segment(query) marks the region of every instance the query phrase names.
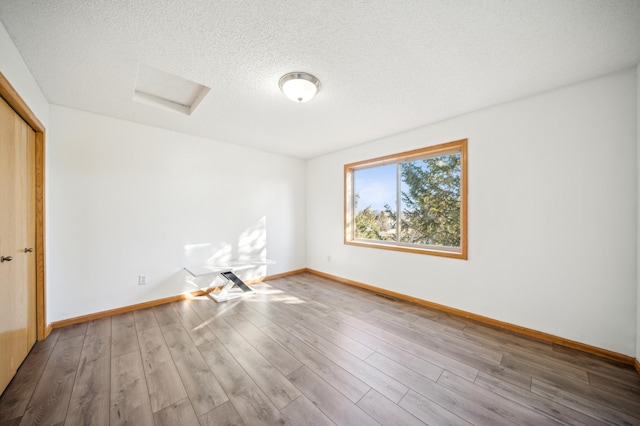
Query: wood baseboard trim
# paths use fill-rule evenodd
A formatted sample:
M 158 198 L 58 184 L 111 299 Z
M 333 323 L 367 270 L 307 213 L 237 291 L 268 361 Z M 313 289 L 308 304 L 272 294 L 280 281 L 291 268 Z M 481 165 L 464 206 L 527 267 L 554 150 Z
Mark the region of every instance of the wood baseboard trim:
M 215 288 L 210 288 L 205 290 L 199 290 L 192 292 L 155 300 L 108 310 L 85 315 L 71 318 L 54 322 L 48 325 L 46 336 L 48 336 L 53 329 L 81 323 L 106 317 L 148 308 L 181 300 L 205 295 L 215 290 Z M 281 278 L 286 276 L 299 274 L 306 271 L 305 268 L 296 270 L 245 281 L 248 284 L 255 284 L 272 279 Z
M 605 349 L 578 342 L 535 330 L 472 313 L 399 293 L 351 280 L 319 271 L 307 268 L 306 272 L 346 284 L 358 287 L 398 299 L 414 303 L 485 324 L 547 342 L 574 349 L 587 353 L 635 367 L 640 374 L 640 362 L 632 357 Z
M 209 291 L 201 290 L 193 292 L 150 301 L 108 310 L 71 318 L 54 322 L 51 325 L 53 329 L 95 320 L 102 318 L 152 307 L 185 299 L 204 295 L 209 293 Z

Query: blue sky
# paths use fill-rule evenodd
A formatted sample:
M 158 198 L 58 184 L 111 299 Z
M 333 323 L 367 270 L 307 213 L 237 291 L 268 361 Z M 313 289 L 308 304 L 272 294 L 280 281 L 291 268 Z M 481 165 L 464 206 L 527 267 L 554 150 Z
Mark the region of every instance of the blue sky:
M 358 203 L 358 211 L 370 206 L 374 210 L 380 211 L 384 209 L 384 205 L 387 204 L 394 206 L 396 202 L 396 164 L 390 164 L 388 165 L 356 170 L 354 174 L 356 193 L 360 195 Z
M 397 202 L 396 197 L 396 185 L 397 163 L 354 170 L 355 187 L 354 187 L 356 194 L 360 195 L 358 202 L 358 212 L 369 206 L 376 211 L 380 211 L 384 210 L 384 205 L 389 204 L 394 210 Z M 407 184 L 402 180 L 401 189 L 403 192 L 408 190 Z M 427 167 L 422 163 L 422 159 L 412 161 L 422 167 Z M 458 156 L 461 154 L 447 154 L 444 158 L 450 155 L 454 155 Z M 402 209 L 406 207 L 403 202 Z

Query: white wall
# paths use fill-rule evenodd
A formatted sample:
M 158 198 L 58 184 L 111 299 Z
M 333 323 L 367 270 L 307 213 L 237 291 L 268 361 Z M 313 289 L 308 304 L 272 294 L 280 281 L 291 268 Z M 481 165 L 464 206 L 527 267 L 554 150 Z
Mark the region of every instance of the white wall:
M 633 69 L 477 112 L 310 160 L 307 166 L 307 266 L 313 269 L 625 354 L 634 356 L 636 349 L 636 238 L 637 234 L 636 73 Z M 469 138 L 469 261 L 343 245 L 343 164 L 454 140 Z
M 208 284 L 202 280 L 194 281 L 181 269 L 188 264 L 219 263 L 230 259 L 267 258 L 276 261 L 273 265 L 256 267 L 241 273 L 246 280 L 305 267 L 305 243 L 304 162 L 299 160 L 58 106 L 51 106 L 49 212 L 49 318 L 53 321 L 175 295 Z M 148 274 L 149 285 L 138 286 L 139 274 Z

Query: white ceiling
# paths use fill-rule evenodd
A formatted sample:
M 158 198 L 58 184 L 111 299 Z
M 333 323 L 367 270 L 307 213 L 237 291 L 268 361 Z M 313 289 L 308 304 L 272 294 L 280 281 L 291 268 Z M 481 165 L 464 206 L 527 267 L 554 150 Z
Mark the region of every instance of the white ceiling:
M 1 0 L 0 18 L 50 103 L 62 105 L 301 158 L 310 158 L 461 114 L 635 65 L 640 62 L 640 0 L 314 0 L 214 0 L 63 0 L 47 1 Z M 132 101 L 138 66 L 140 62 L 212 88 L 192 116 Z M 291 71 L 307 71 L 321 79 L 322 89 L 308 104 L 291 103 L 279 90 L 278 78 Z

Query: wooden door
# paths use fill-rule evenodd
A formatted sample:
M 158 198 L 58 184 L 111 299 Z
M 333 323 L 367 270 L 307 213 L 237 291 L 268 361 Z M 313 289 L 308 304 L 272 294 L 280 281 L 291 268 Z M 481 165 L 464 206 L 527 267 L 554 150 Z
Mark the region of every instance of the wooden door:
M 0 392 L 4 390 L 36 340 L 35 227 L 35 132 L 0 97 L 0 301 Z

